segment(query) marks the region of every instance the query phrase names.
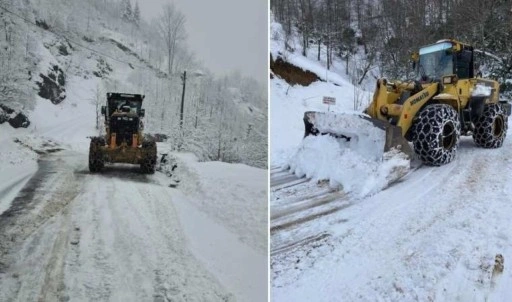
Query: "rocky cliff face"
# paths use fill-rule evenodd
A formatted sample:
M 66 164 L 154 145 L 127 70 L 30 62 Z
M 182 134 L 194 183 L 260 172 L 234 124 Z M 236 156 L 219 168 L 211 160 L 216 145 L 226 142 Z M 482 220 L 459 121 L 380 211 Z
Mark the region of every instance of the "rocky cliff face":
M 18 112 L 5 105 L 0 104 L 0 124 L 7 122 L 14 128 L 21 128 L 19 127 L 27 128 L 30 124 L 30 122 L 27 116 L 21 112 Z
M 35 83 L 39 86 L 39 90 L 38 94 L 43 98 L 50 100 L 54 104 L 58 104 L 62 102 L 66 98 L 65 81 L 65 75 L 61 68 L 57 65 L 53 65 L 51 69 L 48 70 L 47 74 L 40 73 L 41 82 L 40 80 Z

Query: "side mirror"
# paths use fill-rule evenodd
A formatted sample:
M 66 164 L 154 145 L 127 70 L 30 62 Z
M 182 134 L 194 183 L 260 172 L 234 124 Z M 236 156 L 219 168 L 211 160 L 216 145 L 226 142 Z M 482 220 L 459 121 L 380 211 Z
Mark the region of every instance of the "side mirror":
M 145 109 L 140 109 L 139 117 L 140 115 L 140 117 L 144 117 L 145 115 Z
M 104 115 L 106 114 L 106 106 L 101 106 L 101 114 Z
M 414 70 L 416 69 L 416 65 L 419 60 L 419 53 L 417 52 L 413 52 L 410 59 L 412 68 Z

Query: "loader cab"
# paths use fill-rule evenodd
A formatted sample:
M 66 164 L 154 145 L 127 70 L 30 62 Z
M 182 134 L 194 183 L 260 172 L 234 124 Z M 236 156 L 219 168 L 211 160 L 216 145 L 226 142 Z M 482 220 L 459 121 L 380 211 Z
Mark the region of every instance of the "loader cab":
M 455 74 L 460 79 L 474 78 L 474 62 L 473 47 L 469 46 L 453 40 L 441 40 L 434 44 L 422 47 L 419 51 L 419 59 L 417 63 L 417 69 L 419 76 L 420 82 L 431 82 L 435 80 L 439 80 L 444 76 Z

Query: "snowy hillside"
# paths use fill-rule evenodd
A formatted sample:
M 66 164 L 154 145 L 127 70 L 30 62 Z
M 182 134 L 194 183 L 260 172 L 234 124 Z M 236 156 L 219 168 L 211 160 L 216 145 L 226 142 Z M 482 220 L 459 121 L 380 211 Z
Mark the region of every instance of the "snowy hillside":
M 178 147 L 195 153 L 203 160 L 218 160 L 232 162 L 241 162 L 262 168 L 266 167 L 266 148 L 255 142 L 266 141 L 267 126 L 266 89 L 254 79 L 242 76 L 236 70 L 221 78 L 207 70 L 187 47 L 181 42 L 170 58 L 162 40 L 162 18 L 149 23 L 143 20 L 135 21 L 130 18 L 126 19 L 123 5 L 131 1 L 70 1 L 54 0 L 38 4 L 16 0 L 9 5 L 1 3 L 2 19 L 12 34 L 0 42 L 8 51 L 0 54 L 0 62 L 3 66 L 0 72 L 0 124 L 13 119 L 20 113 L 29 119 L 18 121 L 16 127 L 26 127 L 35 119 L 42 120 L 33 109 L 38 106 L 47 106 L 38 97 L 49 100 L 53 104 L 71 107 L 68 114 L 73 115 L 87 112 L 85 118 L 95 120 L 107 92 L 139 93 L 145 95 L 146 131 L 152 133 L 160 133 L 171 138 L 174 148 Z M 183 132 L 179 130 L 184 71 L 188 71 L 183 110 Z M 162 11 L 178 18 L 181 13 L 171 4 Z M 184 42 L 185 29 L 180 26 L 178 40 Z M 251 153 L 241 153 L 240 148 L 252 144 Z M 95 107 L 93 111 L 82 109 L 90 104 Z M 81 90 L 78 95 L 74 91 L 70 85 Z
M 260 88 L 253 85 L 250 78 L 234 79 L 229 76 L 219 79 L 198 63 L 188 49 L 180 48 L 176 55 L 171 75 L 167 68 L 169 59 L 159 44 L 159 34 L 143 20 L 138 24 L 123 19 L 119 7 L 127 1 L 16 1 L 0 1 L 0 18 L 12 36 L 1 34 L 0 45 L 9 52 L 0 52 L 0 79 L 6 79 L 0 86 L 0 258 L 0 301 L 114 300 L 119 301 L 165 300 L 170 301 L 261 301 L 267 298 L 267 170 L 255 167 L 266 167 L 266 143 L 266 112 Z M 107 165 L 102 173 L 92 174 L 88 170 L 89 137 L 104 134 L 104 121 L 99 108 L 106 103 L 106 92 L 145 93 L 144 132 L 168 137 L 167 141 L 158 143 L 158 161 L 164 154 L 177 158 L 178 167 L 171 177 L 162 172 L 149 175 L 140 173 L 138 165 L 121 164 Z M 178 131 L 182 84 L 179 74 L 189 69 L 184 111 L 183 132 Z M 222 181 L 220 188 L 215 179 Z
M 270 50 L 272 58 L 276 60 L 280 58 L 297 67 L 315 74 L 321 80 L 313 81 L 309 86 L 291 85 L 278 75 L 274 75 L 270 82 L 270 117 L 272 128 L 270 132 L 271 146 L 271 165 L 278 166 L 285 164 L 301 141 L 304 135 L 304 128 L 303 117 L 305 111 L 326 111 L 343 112 L 361 110 L 369 103 L 371 94 L 351 84 L 349 80 L 342 76 L 344 69 L 342 62 L 335 62 L 330 70 L 326 70 L 325 60 L 316 61 L 313 53 L 307 58 L 302 56 L 299 48 L 292 52 L 286 49 L 284 40 L 284 33 L 280 24 L 274 21 L 270 25 Z M 322 103 L 324 96 L 336 98 L 336 105 L 329 106 Z M 288 43 L 300 45 L 293 37 Z
M 353 104 L 366 104 L 369 94 L 360 93 L 344 78 L 341 64 L 334 59 L 332 72 L 325 72 L 325 56 L 318 62 L 315 54 L 302 55 L 299 37 L 291 35 L 286 38 L 278 21 L 271 25 L 271 53 L 274 60 L 279 57 L 292 65 L 272 73 L 270 102 L 271 118 L 271 172 L 270 213 L 272 299 L 278 301 L 505 301 L 512 299 L 512 291 L 506 287 L 512 278 L 506 259 L 512 258 L 512 241 L 508 235 L 512 226 L 506 214 L 510 211 L 511 151 L 510 133 L 503 147 L 498 149 L 484 149 L 476 147 L 471 137 L 462 137 L 455 162 L 439 167 L 421 167 L 388 188 L 382 187 L 368 195 L 353 194 L 354 187 L 364 187 L 380 178 L 377 170 L 367 169 L 368 165 L 357 157 L 362 151 L 347 157 L 346 151 L 340 151 L 335 139 L 324 136 L 304 139 L 304 111 L 327 111 L 327 105 L 322 104 L 322 96 L 336 97 L 336 104 L 329 109 L 336 112 L 348 112 L 362 108 Z M 344 182 L 341 188 L 309 175 L 305 168 L 336 173 Z M 290 85 L 285 77 L 298 81 L 316 79 L 307 85 Z M 302 76 L 293 78 L 286 73 L 290 70 Z M 292 166 L 303 160 L 299 173 Z M 365 130 L 363 124 L 353 131 Z M 298 71 L 297 67 L 314 75 Z M 379 150 L 365 150 L 370 153 Z

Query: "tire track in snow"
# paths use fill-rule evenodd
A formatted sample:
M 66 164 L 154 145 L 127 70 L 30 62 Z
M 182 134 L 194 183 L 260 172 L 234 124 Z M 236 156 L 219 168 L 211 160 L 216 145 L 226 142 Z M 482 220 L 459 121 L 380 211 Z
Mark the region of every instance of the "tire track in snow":
M 151 197 L 148 198 L 149 210 L 158 221 L 159 228 L 162 228 L 161 233 L 165 239 L 158 238 L 154 238 L 155 242 L 163 242 L 164 246 L 161 250 L 166 252 L 158 253 L 158 263 L 165 264 L 163 268 L 155 269 L 155 300 L 164 298 L 168 301 L 194 299 L 188 289 L 190 283 L 198 283 L 198 288 L 206 289 L 204 293 L 198 292 L 196 298 L 200 300 L 219 299 L 227 301 L 232 299 L 232 295 L 225 292 L 218 281 L 198 262 L 189 251 L 185 249 L 186 245 L 185 239 L 182 234 L 178 215 L 172 203 L 172 199 L 168 192 L 167 188 L 160 187 L 161 194 L 155 195 L 155 191 L 150 191 L 140 186 L 139 190 L 141 195 Z M 188 270 L 195 266 L 195 273 L 191 276 L 189 276 Z M 175 222 L 169 225 L 169 219 Z M 182 278 L 175 278 L 181 274 Z M 178 257 L 169 257 L 172 255 Z M 187 261 L 184 259 L 191 259 Z
M 59 298 L 62 287 L 62 256 L 62 248 L 66 242 L 66 233 L 59 232 L 59 227 L 65 219 L 67 207 L 79 192 L 77 184 L 80 177 L 73 174 L 75 167 L 56 157 L 67 157 L 71 154 L 67 152 L 62 152 L 55 155 L 42 157 L 39 162 L 39 169 L 12 202 L 12 206 L 0 216 L 0 289 L 0 300 L 32 300 L 50 298 Z
M 333 250 L 331 234 L 327 227 L 323 228 L 312 227 L 319 224 L 326 225 L 333 223 L 331 218 L 340 211 L 352 205 L 347 196 L 344 192 L 331 189 L 324 183 L 318 183 L 305 178 L 299 179 L 288 171 L 276 168 L 276 172 L 271 173 L 271 234 L 271 262 L 272 282 L 278 283 L 281 275 L 299 273 L 315 264 L 317 253 L 328 253 Z M 346 222 L 346 219 L 339 219 L 333 222 L 337 224 Z
M 301 242 L 306 245 L 312 241 L 302 239 L 307 238 L 316 238 L 325 232 L 316 230 L 312 232 L 307 231 L 309 225 L 314 224 L 316 220 L 325 219 L 332 214 L 351 206 L 351 203 L 346 201 L 347 197 L 343 191 L 334 190 L 330 188 L 324 183 L 318 184 L 317 182 L 305 179 L 298 179 L 288 171 L 279 171 L 278 174 L 282 176 L 276 178 L 271 175 L 271 184 L 272 198 L 270 231 L 271 233 L 271 248 L 273 255 L 279 251 L 290 250 L 286 247 L 299 247 Z M 279 186 L 273 186 L 272 180 L 279 180 Z M 287 179 L 287 182 L 281 182 L 282 179 Z
M 405 181 L 361 202 L 336 216 L 347 218 L 349 223 L 325 228 L 333 234 L 334 250 L 318 254 L 300 275 L 292 269 L 275 275 L 277 288 L 293 283 L 295 288 L 307 288 L 314 293 L 321 279 L 323 291 L 342 294 L 349 300 L 373 300 L 378 299 L 401 300 L 424 300 L 442 297 L 453 300 L 453 274 L 461 274 L 470 281 L 466 285 L 475 287 L 478 282 L 483 291 L 490 286 L 490 272 L 479 267 L 488 267 L 494 256 L 481 242 L 492 242 L 492 245 L 505 247 L 508 237 L 498 232 L 489 232 L 487 217 L 495 217 L 499 221 L 499 211 L 512 211 L 509 200 L 495 191 L 503 190 L 509 180 L 510 159 L 509 142 L 502 149 L 488 150 L 475 148 L 470 140 L 463 140 L 456 161 L 448 166 L 436 168 L 424 168 L 417 171 Z M 302 290 L 287 298 L 309 297 Z M 512 229 L 508 221 L 503 227 L 507 230 Z
M 178 301 L 182 300 L 207 301 L 218 300 L 229 301 L 234 299 L 188 250 L 168 189 L 154 184 L 151 176 L 141 175 L 130 167 L 112 166 L 102 174 L 91 175 L 86 171 L 87 155 L 64 151 L 50 156 L 42 162 L 42 166 L 16 198 L 11 209 L 5 212 L 0 219 L 0 263 L 0 301 L 18 300 L 23 301 L 59 301 L 72 299 L 101 301 L 130 300 Z
M 74 224 L 80 226 L 81 236 L 76 255 L 68 258 L 69 262 L 78 259 L 77 263 L 68 269 L 67 287 L 70 295 L 88 300 L 126 300 L 135 299 L 143 301 L 226 300 L 229 296 L 214 277 L 210 275 L 188 251 L 171 198 L 166 188 L 153 184 L 150 177 L 135 175 L 116 175 L 115 166 L 107 175 L 91 175 L 86 178 L 90 180 L 79 197 L 73 212 Z M 94 259 L 93 263 L 87 259 Z

